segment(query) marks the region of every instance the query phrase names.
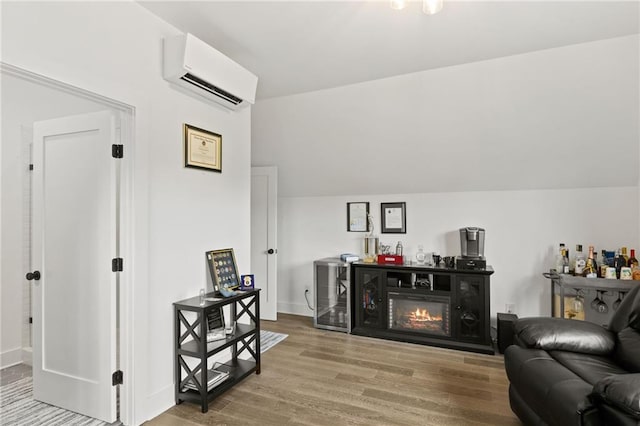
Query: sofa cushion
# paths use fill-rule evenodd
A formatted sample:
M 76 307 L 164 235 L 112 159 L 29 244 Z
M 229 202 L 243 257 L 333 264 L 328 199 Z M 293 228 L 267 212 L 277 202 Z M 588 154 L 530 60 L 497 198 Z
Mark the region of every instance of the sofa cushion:
M 599 325 L 588 322 L 558 318 L 538 317 L 519 319 L 515 325 L 515 332 L 518 342 L 526 345 L 526 347 L 547 350 L 555 350 L 575 352 L 598 355 L 607 355 L 615 348 L 615 335 Z
M 505 368 L 511 384 L 515 389 L 520 397 L 547 425 L 562 425 L 581 424 L 585 413 L 592 411 L 594 407 L 588 397 L 594 387 L 565 367 L 543 350 L 523 348 L 512 344 L 505 352 Z
M 610 358 L 601 356 L 562 351 L 550 351 L 549 355 L 564 366 L 593 386 L 605 377 L 616 374 L 627 374 L 628 372 L 623 369 Z
M 630 372 L 635 373 L 640 373 L 640 332 L 630 327 L 628 327 L 619 332 L 617 336 L 617 340 L 615 352 L 615 360 L 624 368 Z
M 614 406 L 626 413 L 636 420 L 640 420 L 640 374 L 626 374 L 624 375 L 615 375 L 607 377 L 598 382 L 595 387 L 591 396 L 597 403 L 601 401 Z

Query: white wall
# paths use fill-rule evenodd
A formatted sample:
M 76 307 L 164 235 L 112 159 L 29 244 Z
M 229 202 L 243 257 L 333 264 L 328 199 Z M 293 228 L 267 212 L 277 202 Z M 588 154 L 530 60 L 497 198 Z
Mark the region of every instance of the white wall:
M 383 237 L 383 241 L 395 245 L 400 238 L 412 254 L 419 243 L 428 251 L 459 254 L 458 227 L 479 226 L 487 229 L 486 257 L 496 271 L 492 278 L 492 316 L 504 310 L 506 302 L 515 303 L 519 315 L 545 315 L 549 313 L 549 288 L 541 273 L 547 270 L 558 243 L 564 242 L 573 250 L 576 243 L 610 249 L 625 245 L 640 249 L 639 198 L 639 37 L 634 35 L 478 62 L 304 94 L 258 101 L 253 113 L 253 165 L 277 165 L 279 176 L 279 309 L 311 315 L 304 299 L 304 288 L 312 286 L 312 261 L 348 251 L 361 252 L 359 234 L 345 232 L 347 201 L 369 201 L 379 230 L 379 202 L 407 201 L 407 235 Z
M 459 228 L 467 226 L 480 226 L 486 229 L 485 256 L 496 272 L 491 276 L 491 314 L 494 320 L 497 312 L 505 312 L 505 303 L 516 303 L 515 312 L 524 316 L 550 315 L 550 282 L 541 275 L 551 267 L 559 243 L 564 242 L 573 251 L 576 244 L 593 245 L 599 250 L 625 246 L 638 248 L 638 192 L 635 186 L 615 188 L 465 192 L 451 193 L 318 197 L 284 197 L 279 200 L 278 275 L 278 311 L 311 315 L 304 298 L 304 291 L 307 287 L 313 295 L 313 260 L 349 252 L 363 255 L 363 233 L 346 232 L 346 202 L 369 201 L 376 233 L 382 243 L 395 247 L 398 240 L 402 241 L 405 255 L 415 261 L 417 246 L 421 244 L 426 252 L 438 251 L 442 255 L 460 255 Z M 380 234 L 380 202 L 406 202 L 407 234 Z
M 73 2 L 13 3 L 2 2 L 2 61 L 135 106 L 135 146 L 125 147 L 125 155 L 134 156 L 133 181 L 133 237 L 131 258 L 125 258 L 125 267 L 132 271 L 134 330 L 122 330 L 133 335 L 135 364 L 125 371 L 125 379 L 134 382 L 135 395 L 125 395 L 126 403 L 135 402 L 135 413 L 123 421 L 137 424 L 154 416 L 173 405 L 173 341 L 172 302 L 197 294 L 206 283 L 205 250 L 217 248 L 234 247 L 240 270 L 250 268 L 249 204 L 250 200 L 250 109 L 232 114 L 172 89 L 161 77 L 162 37 L 174 35 L 179 32 L 134 2 Z M 185 122 L 223 135 L 223 174 L 183 168 L 182 126 Z
M 2 269 L 3 274 L 1 280 L 2 307 L 1 316 L 2 330 L 0 344 L 1 368 L 21 361 L 21 348 L 31 346 L 28 331 L 29 308 L 25 304 L 28 300 L 28 283 L 25 278 L 25 274 L 28 270 L 28 203 L 28 186 L 27 167 L 29 163 L 29 140 L 24 141 L 31 133 L 32 123 L 36 121 L 107 109 L 102 105 L 8 75 L 3 75 L 0 83 L 2 87 L 1 97 L 2 109 L 2 142 L 3 160 L 1 169 L 3 186 L 1 191 L 3 203 L 2 230 L 2 263 L 9 266 Z

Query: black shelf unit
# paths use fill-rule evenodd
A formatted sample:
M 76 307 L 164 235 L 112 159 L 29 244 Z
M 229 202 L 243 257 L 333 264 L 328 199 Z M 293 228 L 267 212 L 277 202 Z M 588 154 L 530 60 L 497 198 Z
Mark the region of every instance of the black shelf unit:
M 175 393 L 176 405 L 187 401 L 201 404 L 202 413 L 208 412 L 208 403 L 254 372 L 260 375 L 260 328 L 259 289 L 249 291 L 243 292 L 228 298 L 220 298 L 213 301 L 206 301 L 201 305 L 199 296 L 187 299 L 174 303 L 174 328 L 175 351 L 174 355 Z M 206 343 L 206 319 L 208 314 L 229 304 L 230 320 L 236 324 L 235 333 L 223 339 Z M 228 348 L 232 351 L 230 359 L 223 363 L 217 363 L 216 370 L 229 372 L 229 376 L 210 390 L 199 384 L 208 382 L 208 364 L 209 358 Z M 186 389 L 185 384 L 194 380 L 199 390 Z M 252 359 L 244 360 L 237 357 L 244 352 L 248 353 Z M 196 365 L 190 368 L 186 358 L 198 360 Z M 238 323 L 245 317 L 249 318 L 249 324 Z M 190 321 L 186 312 L 191 312 L 194 318 Z M 214 293 L 205 295 L 206 298 L 214 298 Z
M 493 354 L 494 350 L 490 335 L 490 277 L 495 271 L 489 266 L 482 270 L 468 270 L 410 265 L 389 265 L 354 262 L 351 267 L 353 285 L 352 303 L 353 323 L 352 334 L 456 349 L 488 354 Z M 431 296 L 433 300 L 441 300 L 446 297 L 449 301 L 450 335 L 441 336 L 405 330 L 392 329 L 389 322 L 389 295 Z M 415 281 L 428 278 L 431 287 L 421 288 L 416 286 Z

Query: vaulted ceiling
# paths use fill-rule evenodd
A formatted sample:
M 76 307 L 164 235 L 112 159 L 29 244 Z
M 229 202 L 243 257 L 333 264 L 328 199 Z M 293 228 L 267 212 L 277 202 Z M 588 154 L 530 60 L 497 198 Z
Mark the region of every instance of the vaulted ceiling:
M 387 1 L 141 1 L 141 5 L 182 31 L 194 34 L 259 76 L 258 99 L 275 97 L 318 90 L 437 68 L 632 34 L 639 32 L 639 3 L 635 1 L 485 1 L 465 1 L 445 0 L 444 10 L 430 17 L 421 12 L 420 3 L 412 2 L 402 11 L 391 10 Z

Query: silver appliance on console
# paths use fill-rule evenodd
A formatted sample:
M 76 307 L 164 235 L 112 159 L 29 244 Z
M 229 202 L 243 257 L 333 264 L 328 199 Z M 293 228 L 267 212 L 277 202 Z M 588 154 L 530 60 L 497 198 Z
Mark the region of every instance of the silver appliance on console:
M 461 256 L 456 261 L 456 267 L 460 269 L 484 269 L 486 266 L 486 261 L 484 257 L 485 233 L 484 228 L 472 227 L 459 228 L 460 235 L 461 251 Z

